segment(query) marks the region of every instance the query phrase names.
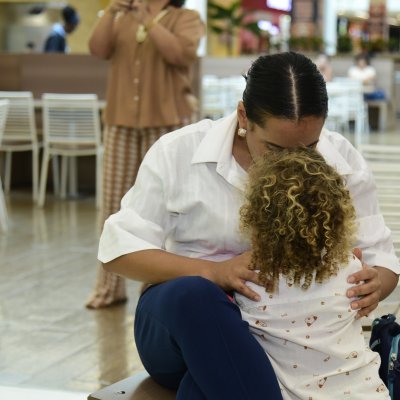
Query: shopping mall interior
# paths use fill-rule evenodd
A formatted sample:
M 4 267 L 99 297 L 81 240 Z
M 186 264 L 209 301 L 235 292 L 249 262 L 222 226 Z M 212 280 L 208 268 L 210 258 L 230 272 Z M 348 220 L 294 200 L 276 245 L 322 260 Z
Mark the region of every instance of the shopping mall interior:
M 122 9 L 118 0 L 42 0 L 0 0 L 0 381 L 0 399 L 9 400 L 112 400 L 166 400 L 175 398 L 175 392 L 161 387 L 148 376 L 137 350 L 133 333 L 135 310 L 141 292 L 142 282 L 126 279 L 126 301 L 116 301 L 103 307 L 85 307 L 99 277 L 97 256 L 105 212 L 103 198 L 109 189 L 104 187 L 108 165 L 103 159 L 105 145 L 104 135 L 109 104 L 110 79 L 120 79 L 112 73 L 131 74 L 121 69 L 115 72 L 114 55 L 126 51 L 136 57 L 128 48 L 109 57 L 99 57 L 102 47 L 101 40 L 93 41 L 95 29 L 126 14 L 139 14 L 134 7 L 143 7 L 143 18 L 149 16 L 154 4 L 184 3 L 183 8 L 195 10 L 202 29 L 186 28 L 193 35 L 178 42 L 195 44 L 195 56 L 188 69 L 185 65 L 180 70 L 188 72 L 187 91 L 193 100 L 190 120 L 229 118 L 236 110 L 246 85 L 246 73 L 258 57 L 292 51 L 303 54 L 313 61 L 325 79 L 328 97 L 328 112 L 323 128 L 338 132 L 362 154 L 374 178 L 381 213 L 392 233 L 394 252 L 400 257 L 400 0 L 226 0 L 173 2 L 153 0 L 131 1 L 130 10 Z M 80 122 L 88 140 L 58 147 L 50 139 L 51 118 L 59 114 L 50 108 L 71 100 L 84 103 L 76 105 L 74 116 L 68 123 L 69 136 Z M 371 323 L 375 317 L 390 313 L 400 316 L 400 285 L 362 321 L 365 344 L 369 343 Z M 159 13 L 155 18 L 137 22 L 145 31 L 144 44 L 135 44 L 135 50 L 156 38 L 158 29 L 170 29 L 171 40 L 183 37 L 184 28 L 175 31 L 166 22 L 170 16 Z M 356 66 L 358 55 L 363 55 L 374 76 L 367 84 L 349 72 Z M 63 39 L 66 44 L 63 50 L 46 51 L 49 35 L 63 23 Z M 70 5 L 78 14 L 69 33 L 62 11 Z M 163 97 L 161 105 L 150 110 L 150 119 L 163 108 L 164 97 L 155 90 L 153 104 Z M 148 64 L 148 71 L 141 70 L 147 77 L 158 68 Z M 164 126 L 185 125 L 177 120 Z M 190 189 L 181 186 L 181 194 Z

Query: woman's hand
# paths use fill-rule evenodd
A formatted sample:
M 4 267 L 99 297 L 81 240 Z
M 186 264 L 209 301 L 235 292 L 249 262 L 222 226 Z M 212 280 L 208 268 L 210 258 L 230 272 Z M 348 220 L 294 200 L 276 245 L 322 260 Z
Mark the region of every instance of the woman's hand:
M 147 25 L 151 20 L 151 14 L 148 6 L 147 3 L 142 0 L 132 0 L 130 8 L 134 17 L 139 24 L 142 24 Z
M 381 296 L 382 285 L 378 271 L 374 268 L 372 268 L 363 263 L 362 262 L 363 269 L 353 274 L 348 277 L 348 282 L 356 285 L 347 290 L 347 296 L 350 298 L 355 297 L 359 297 L 359 299 L 352 302 L 350 307 L 353 309 L 358 309 L 356 319 L 366 316 L 378 306 Z M 354 249 L 353 251 L 354 255 L 362 261 L 362 254 L 360 249 Z
M 109 7 L 109 11 L 114 15 L 119 12 L 126 12 L 132 9 L 132 1 L 130 0 L 113 0 L 110 6 Z
M 251 262 L 251 252 L 246 252 L 242 254 L 226 261 L 216 263 L 208 272 L 206 277 L 226 291 L 235 291 L 254 301 L 259 301 L 260 299 L 258 295 L 245 284 L 246 281 L 250 281 L 259 285 L 258 274 L 254 271 L 249 269 Z

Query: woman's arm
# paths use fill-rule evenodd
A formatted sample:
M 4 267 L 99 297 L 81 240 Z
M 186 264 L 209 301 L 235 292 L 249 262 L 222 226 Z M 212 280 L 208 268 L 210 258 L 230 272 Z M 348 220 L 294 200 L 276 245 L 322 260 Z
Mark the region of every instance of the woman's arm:
M 149 35 L 155 44 L 158 50 L 166 61 L 171 64 L 179 66 L 185 66 L 188 64 L 185 56 L 183 47 L 176 36 L 160 24 L 157 23 L 148 27 L 149 31 Z
M 379 299 L 379 300 L 383 300 L 391 294 L 398 284 L 399 278 L 399 276 L 389 269 L 384 267 L 376 266 L 375 269 L 378 273 L 381 284 L 381 293 Z
M 348 176 L 347 184 L 352 196 L 354 205 L 357 212 L 359 228 L 359 233 L 354 253 L 363 263 L 363 269 L 348 278 L 348 282 L 356 285 L 348 290 L 348 297 L 359 296 L 358 300 L 352 302 L 351 307 L 358 310 L 358 317 L 366 316 L 378 306 L 379 302 L 388 296 L 395 288 L 399 279 L 398 275 L 400 271 L 398 258 L 395 253 L 391 233 L 387 227 L 379 207 L 375 182 L 365 160 L 360 153 L 350 146 L 345 146 L 347 150 L 341 152 L 354 172 Z
M 112 39 L 112 32 L 115 16 L 111 11 L 107 10 L 104 15 L 100 18 L 89 40 L 89 49 L 91 54 L 98 57 L 102 59 L 109 59 L 112 53 L 113 48 Z
M 198 46 L 199 40 L 204 34 L 204 26 L 199 16 L 196 12 L 190 10 L 186 10 L 180 14 L 172 32 L 154 19 L 148 7 L 145 3 L 139 3 L 133 7 L 133 14 L 140 25 L 143 24 L 150 38 L 153 42 L 163 58 L 167 63 L 178 66 L 187 66 L 191 64 L 196 56 L 196 50 Z
M 207 260 L 197 259 L 177 255 L 161 250 L 143 250 L 137 252 L 126 254 L 102 265 L 106 270 L 122 276 L 129 279 L 155 284 L 167 281 L 184 276 L 200 276 L 210 280 L 226 291 L 234 290 L 253 300 L 258 301 L 260 297 L 245 284 L 246 281 L 251 281 L 258 284 L 258 274 L 254 271 L 249 270 L 250 260 L 251 256 L 249 252 L 243 254 L 226 261 L 220 262 L 215 262 Z
M 127 12 L 130 8 L 130 0 L 114 0 L 110 6 L 105 11 L 104 15 L 100 19 L 95 27 L 88 44 L 91 54 L 103 59 L 107 59 L 111 57 L 113 49 L 112 32 L 116 15 L 120 12 Z

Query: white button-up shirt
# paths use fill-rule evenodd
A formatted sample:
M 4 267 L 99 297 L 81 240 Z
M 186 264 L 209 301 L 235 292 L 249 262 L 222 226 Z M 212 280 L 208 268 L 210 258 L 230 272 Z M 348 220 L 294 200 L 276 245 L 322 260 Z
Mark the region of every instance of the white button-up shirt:
M 239 231 L 239 209 L 242 203 L 247 174 L 237 163 L 231 153 L 237 120 L 236 112 L 217 121 L 204 120 L 162 136 L 147 153 L 140 168 L 135 184 L 122 199 L 120 211 L 109 217 L 105 223 L 100 241 L 98 259 L 105 263 L 125 254 L 148 249 L 162 249 L 180 255 L 218 261 L 227 259 L 249 250 L 250 245 Z M 393 247 L 390 230 L 386 227 L 378 206 L 374 181 L 363 158 L 345 138 L 339 134 L 323 129 L 317 148 L 329 164 L 335 167 L 345 178 L 353 199 L 360 227 L 356 246 L 362 249 L 364 262 L 372 266 L 384 266 L 400 274 L 400 266 Z

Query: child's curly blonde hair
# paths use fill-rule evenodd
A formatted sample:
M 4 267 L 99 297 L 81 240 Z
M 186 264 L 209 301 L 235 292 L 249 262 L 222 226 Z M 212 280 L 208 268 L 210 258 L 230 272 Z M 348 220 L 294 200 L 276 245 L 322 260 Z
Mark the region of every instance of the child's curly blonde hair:
M 317 151 L 306 148 L 296 148 L 273 152 L 269 152 L 249 170 L 249 183 L 246 195 L 246 201 L 240 210 L 242 230 L 250 235 L 252 246 L 252 269 L 260 270 L 259 278 L 268 291 L 276 291 L 280 273 L 295 285 L 300 286 L 305 290 L 309 287 L 315 274 L 315 281 L 320 283 L 337 273 L 339 265 L 347 263 L 356 231 L 355 212 L 350 195 L 341 176 L 329 165 Z

